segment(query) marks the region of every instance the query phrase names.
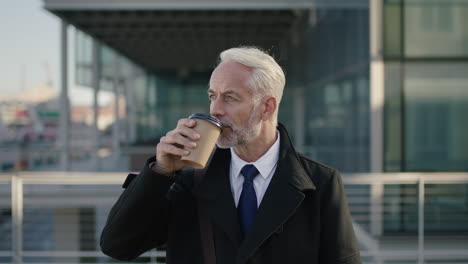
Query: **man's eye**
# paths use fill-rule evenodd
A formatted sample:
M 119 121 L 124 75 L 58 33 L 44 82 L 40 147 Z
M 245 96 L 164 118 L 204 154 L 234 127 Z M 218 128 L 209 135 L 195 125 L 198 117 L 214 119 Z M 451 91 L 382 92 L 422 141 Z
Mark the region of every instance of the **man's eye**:
M 213 94 L 209 95 L 208 94 L 208 98 L 211 100 L 215 99 L 215 95 L 211 95 Z
M 234 97 L 230 96 L 226 96 L 225 99 L 227 101 L 235 101 L 236 99 Z

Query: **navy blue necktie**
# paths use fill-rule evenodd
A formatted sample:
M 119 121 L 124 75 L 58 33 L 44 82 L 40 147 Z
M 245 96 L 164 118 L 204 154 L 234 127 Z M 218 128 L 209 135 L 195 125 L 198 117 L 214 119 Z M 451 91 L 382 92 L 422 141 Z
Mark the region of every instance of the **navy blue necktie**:
M 253 180 L 259 173 L 256 167 L 251 164 L 247 164 L 242 168 L 241 173 L 244 177 L 243 189 L 242 190 L 238 206 L 238 211 L 241 227 L 244 234 L 248 231 L 253 221 L 257 211 L 257 199 L 255 191 L 254 186 Z

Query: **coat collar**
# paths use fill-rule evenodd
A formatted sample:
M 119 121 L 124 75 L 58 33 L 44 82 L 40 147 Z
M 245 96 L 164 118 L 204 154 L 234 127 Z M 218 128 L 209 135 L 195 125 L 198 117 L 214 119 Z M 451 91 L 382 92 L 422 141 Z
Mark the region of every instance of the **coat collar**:
M 315 186 L 308 174 L 303 167 L 284 126 L 279 124 L 278 129 L 280 133 L 280 154 L 276 170 L 261 203 L 250 231 L 242 241 L 237 213 L 230 187 L 229 177 L 230 161 L 230 151 L 226 149 L 217 149 L 207 169 L 205 177 L 200 184 L 193 189 L 194 195 L 205 200 L 210 214 L 214 222 L 218 227 L 226 232 L 235 245 L 240 245 L 236 263 L 244 263 L 263 242 L 276 230 L 281 227 L 300 205 L 305 196 L 304 192 L 315 190 Z

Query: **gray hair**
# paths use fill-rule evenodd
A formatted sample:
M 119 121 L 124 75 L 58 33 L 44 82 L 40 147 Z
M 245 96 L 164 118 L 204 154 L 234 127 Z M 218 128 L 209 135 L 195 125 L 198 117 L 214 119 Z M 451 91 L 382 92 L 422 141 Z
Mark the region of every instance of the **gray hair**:
M 224 51 L 219 55 L 220 59 L 219 64 L 229 61 L 235 61 L 243 65 L 253 68 L 252 75 L 251 73 L 250 87 L 254 95 L 254 99 L 258 101 L 266 96 L 272 96 L 276 98 L 277 103 L 277 107 L 272 120 L 275 126 L 277 125 L 277 119 L 279 104 L 282 97 L 285 84 L 285 75 L 282 69 L 274 59 L 265 52 L 255 47 L 239 47 L 237 48 L 232 48 Z

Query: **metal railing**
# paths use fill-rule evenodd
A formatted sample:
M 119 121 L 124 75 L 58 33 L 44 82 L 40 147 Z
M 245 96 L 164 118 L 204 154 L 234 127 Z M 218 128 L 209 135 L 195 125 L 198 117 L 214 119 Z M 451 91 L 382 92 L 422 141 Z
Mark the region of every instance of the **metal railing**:
M 370 223 L 367 231 L 359 230 L 360 224 L 355 229 L 361 242 L 366 242 L 367 249 L 362 255 L 374 259 L 369 263 L 387 263 L 387 261 L 409 261 L 396 263 L 437 263 L 468 263 L 468 234 L 465 222 L 468 217 L 468 173 L 364 173 L 346 174 L 343 179 L 347 189 L 352 186 L 369 186 L 369 205 Z M 456 225 L 462 228 L 457 232 L 449 232 L 442 230 L 431 230 L 430 236 L 426 236 L 427 232 L 426 223 L 432 221 L 426 216 L 433 216 L 426 209 L 437 197 L 457 197 L 462 203 L 461 217 L 455 218 L 444 225 Z M 384 216 L 389 210 L 389 203 L 392 198 L 388 187 L 395 187 L 405 191 L 397 198 L 402 200 L 400 206 L 407 209 L 412 205 L 415 211 L 399 212 L 408 216 L 412 214 L 417 218 L 415 229 L 408 228 L 399 232 L 398 236 L 393 236 L 393 243 L 384 243 L 391 235 L 384 235 Z M 357 203 L 348 192 L 348 201 L 353 215 L 353 205 Z M 460 186 L 463 187 L 462 191 L 458 190 Z M 426 243 L 431 247 L 426 247 Z M 411 191 L 409 195 L 407 190 Z
M 468 263 L 468 234 L 465 219 L 468 219 L 468 173 L 365 173 L 361 174 L 344 174 L 343 178 L 350 208 L 364 263 Z M 0 237 L 11 239 L 11 244 L 0 244 L 0 263 L 55 263 L 59 262 L 78 263 L 84 262 L 107 263 L 114 261 L 101 253 L 97 241 L 108 212 L 122 191 L 120 187 L 126 175 L 125 173 L 28 172 L 0 174 L 0 214 Z M 164 260 L 164 251 L 153 251 L 142 256 L 149 262 L 157 263 Z M 438 230 L 437 227 L 444 225 L 456 231 Z M 64 241 L 73 245 L 63 245 Z M 90 242 L 85 239 L 91 237 Z

